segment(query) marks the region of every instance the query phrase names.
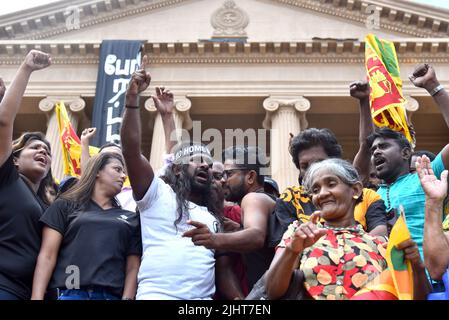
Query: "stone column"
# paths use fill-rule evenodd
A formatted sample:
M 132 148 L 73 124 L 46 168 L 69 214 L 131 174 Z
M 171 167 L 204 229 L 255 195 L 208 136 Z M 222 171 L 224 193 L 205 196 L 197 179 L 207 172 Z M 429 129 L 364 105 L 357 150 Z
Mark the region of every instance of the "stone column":
M 163 163 L 163 157 L 166 152 L 165 138 L 162 120 L 161 116 L 155 107 L 152 98 L 150 98 L 145 101 L 145 109 L 154 115 L 154 122 L 152 142 L 150 156 L 150 163 L 154 171 L 156 171 L 162 167 Z M 171 140 L 181 141 L 182 129 L 189 130 L 192 128 L 192 121 L 190 117 L 189 111 L 191 107 L 191 100 L 185 97 L 178 98 L 175 98 L 175 109 L 173 113 L 175 123 L 176 131 L 172 133 Z
M 419 109 L 419 102 L 415 99 L 410 96 L 404 96 L 405 100 L 406 100 L 404 105 L 405 107 L 407 119 L 408 123 L 412 125 L 412 130 L 415 131 L 413 134 L 412 132 L 412 137 L 416 132 L 414 126 L 413 127 L 412 117 L 415 112 Z M 414 146 L 411 147 L 414 149 Z M 415 142 L 416 145 L 416 140 Z M 416 139 L 416 135 L 415 138 Z
M 52 151 L 52 163 L 51 167 L 53 176 L 60 181 L 63 177 L 63 173 L 62 148 L 59 135 L 58 124 L 55 110 L 54 109 L 55 105 L 61 101 L 65 104 L 70 121 L 73 128 L 76 132 L 80 121 L 86 122 L 86 116 L 83 111 L 85 107 L 85 101 L 80 97 L 57 97 L 49 96 L 39 102 L 39 109 L 47 114 L 47 126 L 46 137 L 50 143 Z
M 308 124 L 305 115 L 306 111 L 310 109 L 310 101 L 301 96 L 297 97 L 281 97 L 271 96 L 263 101 L 263 106 L 266 111 L 266 116 L 263 122 L 264 129 L 271 129 L 271 138 L 270 142 L 271 148 L 270 152 L 271 164 L 271 176 L 276 180 L 279 185 L 281 193 L 287 186 L 297 185 L 298 171 L 292 161 L 288 150 L 290 138 L 290 132 L 294 135 L 307 128 Z

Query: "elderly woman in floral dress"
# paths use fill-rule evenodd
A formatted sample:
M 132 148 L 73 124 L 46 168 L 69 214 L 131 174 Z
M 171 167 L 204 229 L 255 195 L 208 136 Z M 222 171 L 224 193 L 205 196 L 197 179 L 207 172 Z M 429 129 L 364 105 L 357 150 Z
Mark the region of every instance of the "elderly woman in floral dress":
M 297 221 L 290 225 L 277 249 L 274 259 L 267 273 L 266 285 L 269 298 L 274 299 L 282 298 L 289 288 L 293 273 L 298 268 L 303 275 L 304 279 L 304 297 L 322 300 L 343 300 L 350 299 L 358 291 L 375 278 L 388 267 L 384 257 L 385 245 L 381 240 L 366 233 L 360 224 L 356 223 L 354 216 L 354 208 L 361 200 L 363 188 L 356 170 L 349 162 L 339 159 L 328 159 L 312 165 L 307 172 L 303 184 L 311 195 L 314 205 L 321 210 L 313 214 L 309 222 L 301 224 Z M 425 279 L 425 270 L 421 261 L 416 244 L 411 239 L 400 244 L 399 250 L 404 250 L 405 258 L 411 261 L 414 272 L 419 279 Z M 420 284 L 416 284 L 415 299 L 426 298 Z M 395 295 L 386 292 L 373 298 L 395 299 Z

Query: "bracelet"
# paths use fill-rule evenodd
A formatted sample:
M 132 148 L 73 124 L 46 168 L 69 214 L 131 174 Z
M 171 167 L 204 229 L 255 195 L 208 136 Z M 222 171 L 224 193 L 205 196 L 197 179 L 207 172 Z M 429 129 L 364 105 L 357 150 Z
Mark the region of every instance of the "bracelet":
M 128 300 L 126 301 L 131 300 L 135 300 L 132 298 L 126 297 L 122 297 L 122 300 Z
M 443 87 L 441 84 L 439 85 L 432 90 L 430 91 L 430 95 L 433 96 L 437 94 L 437 93 L 443 89 Z
M 139 106 L 135 106 L 125 105 L 125 108 L 134 109 L 140 109 L 140 107 Z

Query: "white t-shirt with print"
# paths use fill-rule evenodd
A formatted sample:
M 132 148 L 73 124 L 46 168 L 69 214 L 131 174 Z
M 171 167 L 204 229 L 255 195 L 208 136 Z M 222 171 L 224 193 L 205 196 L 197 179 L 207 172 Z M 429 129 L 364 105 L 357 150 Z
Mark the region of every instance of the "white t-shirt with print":
M 137 300 L 158 299 L 211 299 L 215 291 L 215 262 L 214 251 L 201 246 L 195 246 L 190 238 L 181 237 L 184 232 L 195 227 L 186 224 L 187 218 L 179 222 L 176 229 L 174 223 L 178 216 L 176 195 L 171 187 L 158 177 L 155 177 L 145 195 L 137 204 L 140 212 L 143 248 L 142 260 L 138 275 Z M 217 232 L 218 221 L 207 209 L 189 202 L 189 219 L 206 224 L 212 232 Z

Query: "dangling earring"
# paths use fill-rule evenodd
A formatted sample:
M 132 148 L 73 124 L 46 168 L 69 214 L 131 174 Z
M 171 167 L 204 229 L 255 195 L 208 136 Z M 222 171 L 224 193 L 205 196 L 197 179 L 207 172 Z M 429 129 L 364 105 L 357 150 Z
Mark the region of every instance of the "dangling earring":
M 355 196 L 354 194 L 353 199 L 358 200 L 359 198 L 356 194 Z

